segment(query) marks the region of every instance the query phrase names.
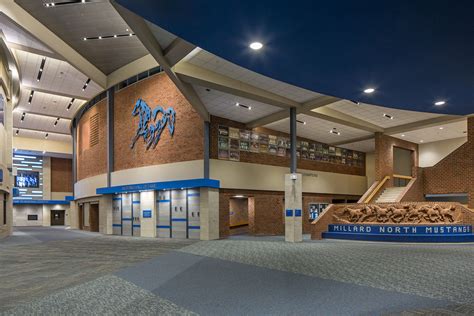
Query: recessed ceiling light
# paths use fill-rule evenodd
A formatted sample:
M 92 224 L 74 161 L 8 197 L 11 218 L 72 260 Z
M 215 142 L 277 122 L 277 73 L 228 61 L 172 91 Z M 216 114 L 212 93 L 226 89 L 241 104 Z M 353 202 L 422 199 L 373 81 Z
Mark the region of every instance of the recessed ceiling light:
M 425 141 L 421 140 L 420 139 L 420 143 L 423 143 Z
M 384 113 L 383 116 L 389 119 L 393 120 L 394 118 L 394 117 L 388 114 Z
M 342 134 L 338 131 L 336 130 L 338 129 L 334 128 L 333 129 L 329 131 L 329 133 L 337 135 L 341 135 Z
M 440 130 L 443 130 L 445 128 L 443 127 L 439 127 Z
M 263 44 L 259 42 L 252 42 L 249 46 L 251 49 L 256 50 L 260 50 L 263 46 Z
M 374 92 L 376 90 L 373 88 L 368 88 L 363 91 L 363 92 L 367 94 L 370 94 Z
M 440 106 L 445 104 L 446 102 L 442 100 L 438 101 L 437 100 L 434 104 L 437 106 Z
M 405 134 L 402 134 L 401 137 L 405 137 Z
M 297 120 L 296 121 L 301 124 L 306 125 L 306 122 L 305 121 Z

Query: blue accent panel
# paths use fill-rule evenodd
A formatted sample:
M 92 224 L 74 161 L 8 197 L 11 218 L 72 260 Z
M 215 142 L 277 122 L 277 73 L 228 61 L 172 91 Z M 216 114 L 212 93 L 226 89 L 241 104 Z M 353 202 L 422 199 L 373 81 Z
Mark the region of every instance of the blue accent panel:
M 0 169 L 0 182 L 3 182 L 3 169 Z
M 289 209 L 287 209 L 286 212 L 286 217 L 292 217 L 293 215 L 293 210 Z
M 398 236 L 409 235 L 451 235 L 468 234 L 472 233 L 472 225 L 363 225 L 341 224 L 330 224 L 328 227 L 329 232 L 340 233 L 365 234 L 376 235 L 378 234 L 383 235 L 394 235 Z
M 122 218 L 122 221 L 132 221 L 132 218 L 130 217 L 126 217 L 128 218 Z
M 135 136 L 133 138 L 130 148 L 134 148 L 136 142 L 141 136 L 146 144 L 146 150 L 155 148 L 159 141 L 162 133 L 167 124 L 170 135 L 173 136 L 174 132 L 174 128 L 176 113 L 172 106 L 165 110 L 162 106 L 157 106 L 153 111 L 148 104 L 139 97 L 132 111 L 132 116 L 139 116 L 139 120 Z
M 188 226 L 188 229 L 200 229 L 200 226 Z
M 157 225 L 156 228 L 168 228 L 168 229 L 172 227 L 168 225 Z
M 64 205 L 69 205 L 70 203 L 70 201 L 62 200 L 36 200 L 18 199 L 14 199 L 13 202 L 14 205 L 36 204 L 45 205 L 57 205 L 55 204 Z
M 122 227 L 122 224 L 114 224 L 111 226 L 116 227 Z
M 20 193 L 19 195 L 19 188 L 14 187 L 13 190 L 13 197 L 19 197 Z
M 131 203 L 136 204 L 140 204 L 140 201 L 134 201 Z
M 302 212 L 301 209 L 295 209 L 295 217 L 301 217 L 302 216 Z
M 172 218 L 172 221 L 175 222 L 185 222 L 188 220 L 184 218 Z
M 326 232 L 322 232 L 322 238 L 338 239 L 353 240 L 376 241 L 393 242 L 436 242 L 440 243 L 453 242 L 474 242 L 474 234 L 443 235 L 437 235 L 415 234 L 398 235 L 376 234 L 368 234 L 348 233 Z
M 117 198 L 113 198 L 113 201 L 118 201 L 123 199 L 119 197 L 118 197 Z
M 168 199 L 163 199 L 165 200 L 157 200 L 157 202 L 162 203 L 168 203 L 172 201 Z
M 190 193 L 186 195 L 189 197 L 200 196 L 200 193 Z
M 220 181 L 212 179 L 198 178 L 200 179 L 194 179 L 171 181 L 161 182 L 147 183 L 137 184 L 118 186 L 98 188 L 96 190 L 96 194 L 110 194 L 130 192 L 135 192 L 155 190 L 166 190 L 171 189 L 192 188 L 204 187 L 213 188 L 220 188 Z
M 133 224 L 133 227 L 135 228 L 139 228 L 142 226 L 139 224 Z
M 144 218 L 152 218 L 152 211 L 150 210 L 144 210 L 142 211 L 143 217 Z
M 65 200 L 68 201 L 74 201 L 74 196 L 65 196 Z

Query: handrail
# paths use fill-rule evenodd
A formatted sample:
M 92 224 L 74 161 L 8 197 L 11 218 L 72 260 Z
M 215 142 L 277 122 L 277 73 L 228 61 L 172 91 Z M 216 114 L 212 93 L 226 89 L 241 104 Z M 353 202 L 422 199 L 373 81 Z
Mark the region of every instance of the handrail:
M 378 192 L 383 186 L 386 182 L 386 181 L 390 179 L 390 176 L 385 176 L 383 180 L 379 182 L 379 184 L 377 186 L 368 197 L 364 202 L 365 203 L 370 203 L 370 202 Z
M 393 174 L 393 178 L 397 178 L 410 180 L 414 178 L 411 176 L 401 175 L 397 174 Z

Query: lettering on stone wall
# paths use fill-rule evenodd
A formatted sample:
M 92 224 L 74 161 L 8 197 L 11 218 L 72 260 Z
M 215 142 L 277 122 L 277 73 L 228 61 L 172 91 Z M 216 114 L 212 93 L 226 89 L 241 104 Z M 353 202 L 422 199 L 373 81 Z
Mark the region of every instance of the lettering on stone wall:
M 174 127 L 176 116 L 175 110 L 171 107 L 165 110 L 161 105 L 152 110 L 145 101 L 140 98 L 137 101 L 132 111 L 132 116 L 139 116 L 138 128 L 130 146 L 133 149 L 135 144 L 141 136 L 146 144 L 146 149 L 155 148 L 159 141 L 165 126 L 167 126 L 171 137 L 174 133 Z

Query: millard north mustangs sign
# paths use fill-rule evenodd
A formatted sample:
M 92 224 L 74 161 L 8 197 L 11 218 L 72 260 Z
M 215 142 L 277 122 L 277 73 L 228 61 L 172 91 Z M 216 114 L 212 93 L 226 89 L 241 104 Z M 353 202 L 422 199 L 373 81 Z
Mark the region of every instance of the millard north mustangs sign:
M 447 235 L 472 234 L 472 225 L 397 225 L 362 225 L 340 224 L 329 224 L 329 232 L 342 233 L 368 234 L 405 235 L 421 234 L 426 235 Z
M 132 116 L 136 116 L 139 115 L 139 121 L 135 136 L 133 138 L 130 148 L 133 148 L 137 140 L 142 136 L 146 145 L 146 149 L 155 148 L 159 141 L 162 133 L 167 124 L 171 137 L 174 133 L 174 127 L 176 116 L 175 110 L 171 107 L 165 110 L 162 106 L 157 106 L 155 109 L 151 110 L 147 103 L 140 98 L 137 101 L 132 111 Z M 158 116 L 161 112 L 161 117 Z

